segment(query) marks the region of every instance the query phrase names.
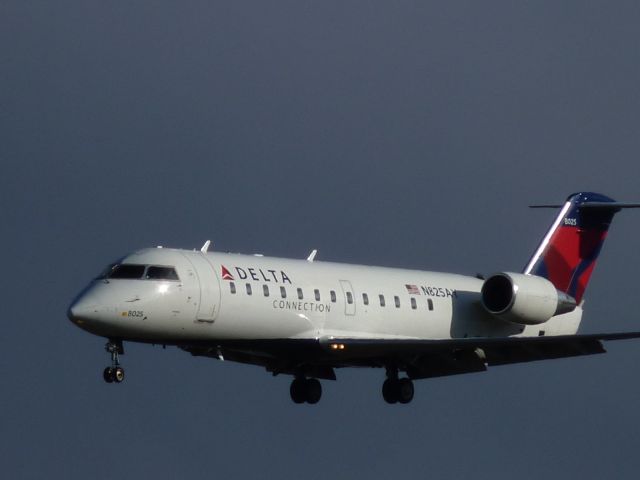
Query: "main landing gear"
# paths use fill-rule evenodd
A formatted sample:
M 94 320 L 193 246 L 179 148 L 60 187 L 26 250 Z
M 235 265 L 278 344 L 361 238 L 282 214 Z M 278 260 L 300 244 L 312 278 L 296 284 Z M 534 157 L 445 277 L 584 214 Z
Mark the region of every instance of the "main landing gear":
M 292 382 L 290 388 L 290 394 L 293 401 L 298 404 L 306 402 L 310 404 L 316 404 L 320 400 L 322 393 L 322 388 L 320 383 L 317 379 L 313 378 L 296 377 Z
M 413 400 L 414 394 L 414 388 L 413 381 L 408 377 L 398 378 L 398 370 L 395 368 L 387 368 L 387 379 L 383 382 L 382 394 L 385 401 L 390 404 L 408 404 Z M 306 378 L 303 376 L 297 376 L 292 382 L 290 388 L 290 395 L 294 403 L 299 404 L 305 403 L 314 404 L 318 403 L 322 395 L 322 388 L 318 379 L 314 378 Z
M 390 404 L 400 403 L 405 404 L 411 402 L 414 396 L 414 388 L 412 380 L 408 378 L 398 378 L 398 373 L 396 369 L 387 369 L 387 379 L 384 381 L 382 389 L 382 394 L 385 401 Z
M 103 378 L 106 383 L 121 383 L 125 377 L 124 369 L 119 365 L 119 354 L 124 354 L 124 351 L 122 341 L 114 341 L 110 340 L 105 346 L 105 350 L 111 354 L 111 360 L 112 366 L 105 368 L 103 372 Z

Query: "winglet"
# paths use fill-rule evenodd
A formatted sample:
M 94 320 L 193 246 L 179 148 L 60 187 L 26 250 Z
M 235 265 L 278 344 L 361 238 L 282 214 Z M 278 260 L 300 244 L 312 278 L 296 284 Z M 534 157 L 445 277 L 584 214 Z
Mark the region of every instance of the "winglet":
M 201 252 L 203 253 L 207 253 L 211 242 L 210 240 L 207 240 L 201 248 Z
M 307 258 L 307 261 L 312 262 L 313 262 L 317 253 L 317 249 L 315 249 L 314 248 Z

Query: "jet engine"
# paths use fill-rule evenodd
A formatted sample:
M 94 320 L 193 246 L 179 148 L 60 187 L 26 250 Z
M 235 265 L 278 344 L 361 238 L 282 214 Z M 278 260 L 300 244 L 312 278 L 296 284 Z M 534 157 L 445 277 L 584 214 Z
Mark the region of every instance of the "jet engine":
M 558 291 L 550 281 L 541 277 L 516 273 L 495 273 L 484 281 L 481 291 L 482 304 L 487 311 L 496 316 L 517 324 L 532 325 L 544 323 L 553 316 L 573 311 L 576 306 L 575 300 L 564 292 Z

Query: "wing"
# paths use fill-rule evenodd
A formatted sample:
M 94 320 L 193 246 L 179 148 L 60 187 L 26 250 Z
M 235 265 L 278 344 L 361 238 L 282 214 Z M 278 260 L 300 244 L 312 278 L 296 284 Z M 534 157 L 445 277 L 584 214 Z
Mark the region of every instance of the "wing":
M 180 345 L 182 349 L 196 356 L 203 356 L 263 366 L 275 374 L 296 374 L 302 371 L 316 378 L 335 379 L 334 368 L 349 367 L 381 367 L 394 366 L 406 372 L 410 378 L 417 379 L 485 371 L 490 366 L 494 366 L 543 360 L 606 353 L 601 342 L 606 341 L 640 338 L 640 332 L 614 333 L 532 337 L 475 338 L 440 340 L 427 340 L 339 337 L 326 337 L 319 340 L 311 339 L 246 340 L 231 340 Z
M 620 333 L 588 334 L 578 335 L 529 337 L 480 338 L 445 340 L 412 340 L 343 338 L 333 337 L 323 341 L 324 346 L 334 353 L 338 365 L 342 356 L 345 365 L 381 366 L 390 364 L 395 364 L 405 370 L 411 378 L 416 379 L 484 371 L 489 366 L 494 366 L 543 360 L 606 353 L 602 341 L 607 341 L 640 338 L 640 331 Z

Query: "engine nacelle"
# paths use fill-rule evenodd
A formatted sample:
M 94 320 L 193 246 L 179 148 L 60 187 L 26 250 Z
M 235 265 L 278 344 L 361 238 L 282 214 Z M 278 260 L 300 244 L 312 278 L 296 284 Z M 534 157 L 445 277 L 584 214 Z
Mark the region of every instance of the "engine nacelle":
M 553 316 L 573 311 L 576 307 L 576 301 L 570 296 L 557 290 L 551 282 L 544 278 L 536 276 L 514 273 L 497 273 L 486 279 L 481 289 L 482 302 L 485 309 L 492 314 L 518 324 L 532 325 L 544 323 Z

